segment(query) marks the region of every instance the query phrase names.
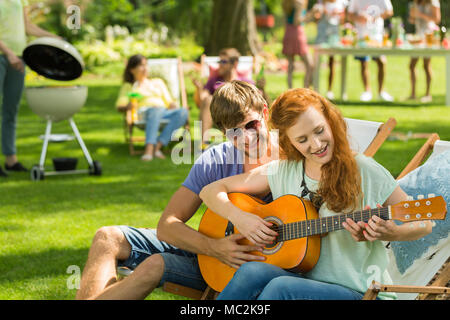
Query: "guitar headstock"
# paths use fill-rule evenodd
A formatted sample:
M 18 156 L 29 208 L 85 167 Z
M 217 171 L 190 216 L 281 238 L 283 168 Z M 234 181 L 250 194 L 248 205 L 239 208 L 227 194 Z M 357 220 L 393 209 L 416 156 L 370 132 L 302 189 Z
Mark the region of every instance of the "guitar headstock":
M 403 201 L 397 204 L 391 206 L 391 215 L 392 219 L 397 220 L 404 222 L 423 220 L 441 220 L 445 219 L 447 211 L 447 206 L 445 201 L 442 196 L 435 197 L 434 194 L 430 194 L 428 198 L 425 199 L 423 195 L 419 195 L 416 200 Z

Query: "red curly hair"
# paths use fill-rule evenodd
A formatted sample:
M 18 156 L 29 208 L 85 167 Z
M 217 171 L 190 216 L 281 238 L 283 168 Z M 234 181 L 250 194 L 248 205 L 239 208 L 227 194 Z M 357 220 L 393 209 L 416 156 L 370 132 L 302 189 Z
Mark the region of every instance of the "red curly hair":
M 302 114 L 310 107 L 314 107 L 323 114 L 331 129 L 334 140 L 334 146 L 332 159 L 321 167 L 321 176 L 317 193 L 321 196 L 329 209 L 335 212 L 351 212 L 357 208 L 361 197 L 361 178 L 357 164 L 347 138 L 347 127 L 343 117 L 339 109 L 326 99 L 314 91 L 306 88 L 298 88 L 289 90 L 280 95 L 273 103 L 270 110 L 270 119 L 269 124 L 271 128 L 279 130 L 279 142 L 283 157 L 291 161 L 303 161 L 304 157 L 291 143 L 287 135 L 287 130 L 295 124 L 301 114 Z

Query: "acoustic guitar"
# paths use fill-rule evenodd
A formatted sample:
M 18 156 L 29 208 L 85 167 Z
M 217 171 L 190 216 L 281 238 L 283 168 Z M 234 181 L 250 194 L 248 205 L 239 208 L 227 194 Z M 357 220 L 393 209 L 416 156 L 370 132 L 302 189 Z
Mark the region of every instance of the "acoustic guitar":
M 359 211 L 352 213 L 320 218 L 316 210 L 310 201 L 293 195 L 285 195 L 267 204 L 256 198 L 242 193 L 229 193 L 229 198 L 232 203 L 244 211 L 252 213 L 273 224 L 272 228 L 279 234 L 273 245 L 265 247 L 262 252 L 252 252 L 252 254 L 265 256 L 265 262 L 293 272 L 308 272 L 315 266 L 320 256 L 321 234 L 343 229 L 342 223 L 349 217 L 356 222 L 361 221 L 367 222 L 374 215 L 386 220 L 398 220 L 404 222 L 423 220 L 443 220 L 446 215 L 446 204 L 442 196 L 410 201 L 404 201 L 392 206 Z M 198 255 L 198 260 L 202 276 L 209 286 L 216 291 L 221 292 L 234 275 L 235 269 L 210 256 Z M 221 238 L 239 232 L 232 223 L 213 212 L 207 208 L 202 218 L 199 227 L 200 232 L 212 238 Z M 239 242 L 247 245 L 251 243 L 246 238 Z

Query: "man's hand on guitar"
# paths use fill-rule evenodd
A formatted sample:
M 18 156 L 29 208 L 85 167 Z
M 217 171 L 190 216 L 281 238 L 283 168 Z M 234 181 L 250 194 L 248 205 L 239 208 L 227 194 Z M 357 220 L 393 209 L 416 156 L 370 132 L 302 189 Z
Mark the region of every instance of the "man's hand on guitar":
M 276 232 L 271 229 L 272 223 L 266 221 L 260 217 L 254 214 L 243 211 L 241 211 L 239 215 L 231 221 L 239 231 L 242 234 L 251 242 L 259 246 L 264 247 L 269 244 L 273 243 L 278 235 Z
M 246 237 L 241 234 L 234 234 L 217 240 L 215 247 L 216 251 L 215 257 L 227 265 L 237 269 L 244 263 L 250 261 L 264 261 L 266 257 L 252 254 L 248 252 L 257 251 L 262 251 L 261 247 L 253 245 L 242 245 L 238 243 L 238 242 Z

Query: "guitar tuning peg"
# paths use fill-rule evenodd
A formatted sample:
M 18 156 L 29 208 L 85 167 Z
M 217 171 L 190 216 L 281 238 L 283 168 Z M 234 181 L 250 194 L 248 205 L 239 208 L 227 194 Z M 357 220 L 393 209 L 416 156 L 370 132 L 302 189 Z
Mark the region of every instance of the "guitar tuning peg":
M 414 200 L 413 196 L 409 195 L 407 197 L 408 202 L 409 201 L 410 201 Z
M 434 193 L 430 193 L 429 195 L 428 193 L 428 198 L 434 198 L 435 196 L 435 194 Z
M 421 195 L 417 195 L 417 200 L 421 200 L 424 199 L 424 195 L 422 193 Z

